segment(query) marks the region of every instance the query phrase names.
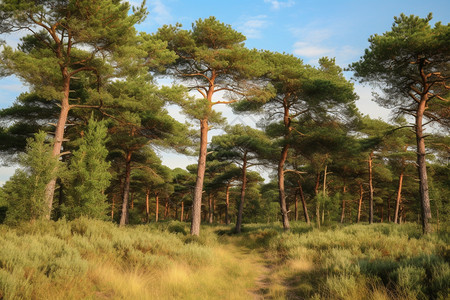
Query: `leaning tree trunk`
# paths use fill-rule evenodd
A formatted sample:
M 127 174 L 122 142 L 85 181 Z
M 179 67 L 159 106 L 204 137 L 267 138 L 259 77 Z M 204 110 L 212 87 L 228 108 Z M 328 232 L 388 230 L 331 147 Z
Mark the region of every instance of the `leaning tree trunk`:
M 304 214 L 305 222 L 309 225 L 310 225 L 310 221 L 307 207 L 306 202 L 303 191 L 302 186 L 300 182 L 300 180 L 298 180 L 299 191 L 300 193 L 300 197 L 302 204 Z
M 282 218 L 283 225 L 283 229 L 286 231 L 290 229 L 290 226 L 288 217 L 288 213 L 286 203 L 285 187 L 284 176 L 284 167 L 287 157 L 289 146 L 288 144 L 283 147 L 281 154 L 281 157 L 278 166 L 278 178 L 279 196 L 279 200 Z
M 241 232 L 242 220 L 245 196 L 246 187 L 247 175 L 247 152 L 244 152 L 243 162 L 242 169 L 242 182 L 240 200 L 237 218 L 236 226 L 235 230 L 237 234 Z
M 126 158 L 126 167 L 124 184 L 124 188 L 122 206 L 121 217 L 120 222 L 120 226 L 124 226 L 124 225 L 128 224 L 128 203 L 130 187 L 131 167 L 131 160 L 132 152 L 128 150 Z
M 201 129 L 200 144 L 200 149 L 198 163 L 198 167 L 196 185 L 194 190 L 194 194 L 192 208 L 192 215 L 191 232 L 190 230 L 191 235 L 199 235 L 200 231 L 201 215 L 201 207 L 203 187 L 204 177 L 206 166 L 207 145 L 208 123 L 208 119 L 201 119 L 200 122 Z
M 53 148 L 52 155 L 56 157 L 60 155 L 61 151 L 62 144 L 64 137 L 64 131 L 67 120 L 70 107 L 69 103 L 70 83 L 70 77 L 67 68 L 62 69 L 63 77 L 63 97 L 61 101 L 60 114 L 57 122 L 55 131 L 54 136 L 54 143 Z M 56 183 L 56 176 L 46 185 L 45 192 L 45 200 L 47 204 L 45 218 L 49 220 L 51 216 L 52 211 L 54 194 Z
M 394 217 L 394 223 L 397 223 L 398 221 L 399 210 L 400 206 L 401 198 L 402 187 L 404 174 L 404 170 L 402 168 L 399 178 L 399 184 L 397 193 L 396 204 L 395 212 Z
M 417 148 L 417 162 L 419 177 L 419 188 L 421 199 L 422 224 L 423 228 L 423 233 L 428 234 L 432 232 L 432 228 L 430 222 L 431 217 L 430 198 L 429 200 L 428 182 L 426 166 L 426 158 L 425 160 L 426 151 L 422 125 L 423 117 L 425 111 L 428 98 L 427 94 L 422 95 L 420 103 L 419 103 L 416 115 L 416 121 L 415 128 L 416 132 Z

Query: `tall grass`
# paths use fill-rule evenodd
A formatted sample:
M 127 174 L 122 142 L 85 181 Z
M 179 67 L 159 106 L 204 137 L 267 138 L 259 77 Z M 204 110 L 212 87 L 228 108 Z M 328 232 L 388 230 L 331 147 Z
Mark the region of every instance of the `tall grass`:
M 320 231 L 305 225 L 295 224 L 290 233 L 284 233 L 278 228 L 269 229 L 247 226 L 246 243 L 249 247 L 266 247 L 271 256 L 280 262 L 276 271 L 278 277 L 282 278 L 285 287 L 282 298 L 331 299 L 448 299 L 450 286 L 449 246 L 446 240 L 435 235 L 422 237 L 420 227 L 414 224 L 399 225 L 387 224 L 337 226 Z
M 141 226 L 125 228 L 120 228 L 110 223 L 82 218 L 69 222 L 63 220 L 56 222 L 39 221 L 34 223 L 25 223 L 15 228 L 0 226 L 0 299 L 201 299 L 246 299 L 248 295 L 247 290 L 252 286 L 256 273 L 249 264 L 241 265 L 239 260 L 234 257 L 234 252 L 218 246 L 217 238 L 212 229 L 206 228 L 199 238 L 193 239 L 183 233 L 187 230 L 183 223 L 171 222 L 158 227 Z

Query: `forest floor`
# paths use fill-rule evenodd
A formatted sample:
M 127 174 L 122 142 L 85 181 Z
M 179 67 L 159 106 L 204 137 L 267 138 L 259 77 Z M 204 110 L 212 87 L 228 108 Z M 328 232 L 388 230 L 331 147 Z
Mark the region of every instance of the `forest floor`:
M 201 236 L 189 236 L 189 224 L 175 221 L 144 225 L 121 227 L 109 222 L 81 218 L 71 221 L 48 222 L 44 220 L 12 227 L 0 224 L 0 299 L 147 299 L 151 300 L 196 299 L 326 299 L 383 300 L 448 299 L 450 288 L 450 243 L 448 231 L 423 237 L 418 224 L 374 224 L 336 225 L 319 230 L 301 223 L 294 223 L 290 232 L 284 232 L 279 224 L 245 224 L 242 234 L 234 234 L 232 226 L 203 226 Z

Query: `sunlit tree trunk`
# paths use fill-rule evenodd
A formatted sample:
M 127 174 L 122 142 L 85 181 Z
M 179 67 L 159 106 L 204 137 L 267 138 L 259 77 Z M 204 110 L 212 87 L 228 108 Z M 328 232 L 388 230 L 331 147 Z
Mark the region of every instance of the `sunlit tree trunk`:
M 394 216 L 394 223 L 397 223 L 398 221 L 399 210 L 401 201 L 401 196 L 403 180 L 404 175 L 404 171 L 402 170 L 399 177 L 399 184 L 397 192 L 396 205 Z
M 225 217 L 225 222 L 228 226 L 230 224 L 229 213 L 229 196 L 230 184 L 228 183 L 226 187 L 226 200 Z
M 56 157 L 60 155 L 62 146 L 62 143 L 64 139 L 64 134 L 65 126 L 67 122 L 68 115 L 70 108 L 69 102 L 70 84 L 71 79 L 67 67 L 63 67 L 61 71 L 63 76 L 63 98 L 61 99 L 60 108 L 61 108 L 54 135 L 54 143 L 52 155 Z M 49 220 L 51 217 L 55 187 L 57 178 L 55 177 L 48 183 L 45 189 L 45 198 L 47 205 L 47 211 L 44 217 Z
M 200 120 L 200 150 L 199 154 L 197 176 L 196 185 L 194 191 L 194 197 L 192 207 L 192 212 L 191 235 L 199 235 L 200 230 L 201 216 L 201 207 L 203 187 L 204 177 L 206 166 L 207 145 L 208 123 L 208 119 Z
M 426 153 L 425 142 L 423 132 L 423 124 L 422 126 L 424 111 L 425 113 L 428 97 L 428 93 L 426 93 L 421 95 L 421 100 L 418 106 L 416 114 L 416 121 L 415 128 L 416 132 L 417 148 L 417 162 L 419 177 L 419 182 L 420 188 L 419 188 L 421 199 L 422 224 L 424 233 L 427 234 L 432 232 L 432 228 L 430 223 L 431 217 L 430 198 L 429 200 L 428 182 L 426 166 L 426 161 L 425 157 Z M 428 90 L 430 84 L 425 84 L 424 89 Z M 423 68 L 421 68 L 421 74 L 425 79 L 425 75 L 423 73 Z
M 183 222 L 184 220 L 184 201 L 182 201 L 181 204 L 181 210 L 180 221 Z
M 363 197 L 364 190 L 363 192 L 363 187 L 362 183 L 359 184 L 360 188 L 360 192 L 358 205 L 357 222 L 358 224 L 360 221 L 361 214 L 361 210 Z

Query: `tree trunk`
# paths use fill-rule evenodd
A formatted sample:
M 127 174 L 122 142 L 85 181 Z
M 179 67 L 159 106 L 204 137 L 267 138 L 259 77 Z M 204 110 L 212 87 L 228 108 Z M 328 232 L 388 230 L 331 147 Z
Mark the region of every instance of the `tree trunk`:
M 341 214 L 341 218 L 340 223 L 344 223 L 345 217 L 345 204 L 346 204 L 344 199 L 345 199 L 346 189 L 346 185 L 344 185 L 343 188 L 342 206 Z
M 69 102 L 70 84 L 70 77 L 67 68 L 62 69 L 63 79 L 63 97 L 61 100 L 61 105 L 60 114 L 56 126 L 54 136 L 54 142 L 52 154 L 56 157 L 60 155 L 61 151 L 62 143 L 64 139 L 64 132 L 70 108 Z M 47 210 L 45 216 L 46 219 L 50 220 L 52 210 L 54 194 L 56 183 L 56 176 L 46 185 L 45 192 L 45 198 L 47 206 Z
M 360 222 L 361 212 L 361 210 L 363 197 L 364 190 L 363 192 L 363 187 L 362 183 L 358 184 L 360 185 L 360 195 L 358 205 L 357 224 L 358 223 Z
M 200 141 L 200 149 L 198 163 L 198 167 L 196 185 L 194 191 L 193 203 L 192 208 L 192 215 L 191 232 L 190 230 L 191 235 L 199 235 L 200 231 L 201 215 L 201 207 L 204 177 L 206 166 L 207 145 L 208 123 L 208 119 L 204 119 L 200 121 L 201 132 Z
M 428 182 L 426 166 L 426 161 L 425 157 L 426 153 L 425 142 L 423 132 L 423 124 L 422 126 L 423 116 L 426 108 L 426 104 L 428 99 L 428 94 L 421 95 L 421 100 L 418 106 L 416 117 L 416 121 L 415 128 L 416 132 L 417 148 L 417 162 L 419 177 L 419 188 L 421 199 L 421 205 L 423 233 L 428 234 L 432 232 L 432 228 L 430 223 L 431 217 L 430 198 L 429 200 Z
M 168 198 L 167 198 L 164 205 L 164 219 L 165 221 L 168 217 L 169 213 L 169 203 Z
M 282 218 L 283 228 L 286 231 L 290 229 L 289 219 L 288 218 L 288 212 L 286 206 L 285 184 L 284 181 L 284 165 L 287 158 L 288 151 L 289 147 L 289 145 L 285 145 L 282 150 L 281 155 L 281 157 L 278 166 L 278 176 L 279 196 L 279 200 Z
M 112 201 L 111 212 L 111 220 L 114 220 L 114 213 L 115 205 L 116 193 L 114 193 L 112 197 Z
M 132 191 L 130 199 L 131 201 L 131 209 L 134 209 L 134 194 Z
M 327 165 L 325 165 L 324 171 L 323 188 L 323 199 L 324 201 L 322 209 L 322 224 L 324 223 L 325 207 L 325 202 L 327 193 L 326 192 L 326 188 L 327 170 Z
M 300 197 L 302 204 L 304 214 L 305 222 L 309 225 L 310 225 L 310 221 L 307 207 L 306 202 L 303 191 L 302 186 L 300 180 L 297 181 L 299 187 Z
M 181 212 L 180 221 L 183 222 L 184 220 L 183 216 L 184 218 L 184 201 L 182 201 L 181 204 Z
M 296 191 L 295 196 L 295 221 L 298 221 L 298 194 Z
M 391 196 L 389 196 L 387 200 L 388 201 L 387 205 L 388 204 L 387 210 L 388 220 L 389 224 L 391 221 Z
M 244 152 L 242 170 L 242 182 L 240 200 L 237 218 L 236 226 L 235 230 L 237 234 L 241 232 L 242 220 L 243 211 L 245 196 L 246 187 L 247 175 L 247 152 Z
M 226 202 L 225 217 L 225 221 L 226 225 L 228 225 L 230 224 L 229 213 L 229 196 L 230 184 L 228 183 L 226 187 Z
M 399 184 L 397 193 L 396 204 L 395 212 L 394 217 L 394 223 L 396 223 L 398 222 L 399 208 L 400 208 L 401 196 L 402 186 L 404 174 L 404 170 L 402 168 L 399 178 Z
M 126 158 L 126 167 L 124 184 L 124 188 L 122 205 L 122 209 L 120 222 L 120 226 L 124 226 L 124 225 L 128 224 L 128 203 L 130 187 L 131 167 L 131 160 L 132 152 L 128 150 Z
M 211 224 L 213 223 L 214 216 L 213 200 L 212 193 L 209 193 L 208 198 L 208 208 L 209 206 L 208 215 L 208 223 Z
M 155 200 L 156 204 L 155 213 L 155 222 L 158 222 L 159 218 L 159 193 L 155 193 Z
M 149 223 L 150 219 L 150 212 L 149 203 L 150 189 L 147 188 L 146 191 L 146 202 L 145 200 L 146 208 L 146 223 Z
M 318 172 L 316 178 L 316 182 L 314 192 L 315 192 L 316 200 L 316 218 L 317 226 L 320 230 L 320 203 L 318 195 L 318 190 L 320 182 L 320 172 Z
M 373 213 L 374 206 L 373 191 L 372 176 L 373 178 L 372 172 L 373 154 L 374 156 L 373 150 L 369 155 L 368 165 L 369 177 L 369 224 L 373 224 L 373 220 L 374 212 Z

